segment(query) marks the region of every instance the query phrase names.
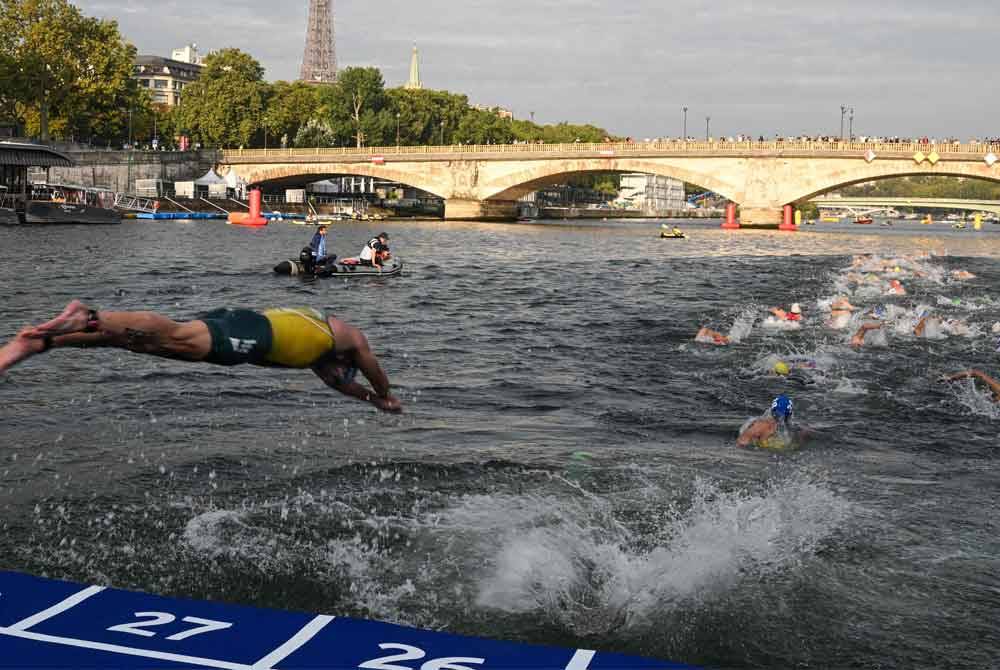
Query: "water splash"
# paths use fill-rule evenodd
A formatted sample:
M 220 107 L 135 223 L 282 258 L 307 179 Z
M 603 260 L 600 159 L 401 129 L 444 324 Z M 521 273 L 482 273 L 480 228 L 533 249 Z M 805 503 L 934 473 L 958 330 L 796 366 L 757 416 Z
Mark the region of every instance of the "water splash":
M 666 500 L 666 491 L 651 490 L 651 505 L 643 514 L 657 522 L 653 536 L 642 537 L 621 522 L 607 501 L 588 497 L 571 500 L 552 499 L 524 500 L 472 499 L 451 514 L 466 521 L 474 519 L 483 532 L 480 543 L 491 564 L 479 585 L 478 605 L 517 614 L 536 613 L 576 634 L 591 635 L 650 626 L 663 614 L 725 596 L 747 578 L 755 579 L 778 570 L 789 569 L 810 555 L 848 519 L 851 507 L 826 485 L 800 475 L 757 492 L 723 490 L 716 484 L 702 480 L 695 483 L 690 504 L 683 508 Z

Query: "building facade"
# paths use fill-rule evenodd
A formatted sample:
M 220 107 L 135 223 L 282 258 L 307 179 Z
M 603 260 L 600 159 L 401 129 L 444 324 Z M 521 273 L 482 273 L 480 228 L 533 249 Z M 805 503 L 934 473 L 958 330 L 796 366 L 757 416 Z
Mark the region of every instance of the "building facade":
M 620 181 L 620 193 L 614 205 L 623 209 L 636 210 L 653 215 L 663 212 L 682 210 L 688 207 L 686 203 L 684 182 L 663 176 L 640 173 L 621 174 Z
M 133 76 L 138 80 L 140 86 L 149 89 L 153 103 L 174 106 L 180 104 L 184 89 L 199 76 L 202 66 L 197 62 L 188 62 L 149 55 L 141 55 L 136 57 Z M 191 55 L 182 53 L 187 49 L 175 50 L 174 54 Z M 200 61 L 195 50 L 193 57 Z

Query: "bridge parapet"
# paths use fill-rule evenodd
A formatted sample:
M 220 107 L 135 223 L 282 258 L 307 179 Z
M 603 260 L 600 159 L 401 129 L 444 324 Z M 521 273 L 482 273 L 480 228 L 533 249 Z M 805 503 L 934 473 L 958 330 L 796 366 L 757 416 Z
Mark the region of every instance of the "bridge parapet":
M 937 154 L 940 160 L 981 160 L 992 154 L 1000 158 L 1000 144 L 974 143 L 901 143 L 790 141 L 706 142 L 668 141 L 646 143 L 595 143 L 464 145 L 264 149 L 238 149 L 221 151 L 221 162 L 228 164 L 335 161 L 340 162 L 369 161 L 376 157 L 391 160 L 531 160 L 538 158 L 693 157 L 862 157 L 871 152 L 877 157 L 892 158 L 909 158 L 920 153 L 926 156 Z

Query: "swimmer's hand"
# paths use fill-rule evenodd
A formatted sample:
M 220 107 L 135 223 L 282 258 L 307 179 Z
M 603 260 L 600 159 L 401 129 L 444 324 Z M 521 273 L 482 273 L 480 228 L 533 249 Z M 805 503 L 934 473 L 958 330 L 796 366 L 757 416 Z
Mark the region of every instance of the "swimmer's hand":
M 382 411 L 393 413 L 402 413 L 402 406 L 400 400 L 391 395 L 389 395 L 384 398 L 371 394 L 368 401 Z

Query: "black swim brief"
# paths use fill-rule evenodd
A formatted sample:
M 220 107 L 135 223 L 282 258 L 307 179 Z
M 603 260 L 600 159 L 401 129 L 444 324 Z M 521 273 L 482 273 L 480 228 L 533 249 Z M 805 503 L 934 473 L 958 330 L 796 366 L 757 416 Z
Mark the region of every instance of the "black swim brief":
M 264 365 L 272 345 L 272 332 L 270 323 L 266 317 L 256 311 L 239 309 L 217 309 L 198 317 L 209 329 L 212 341 L 210 354 L 203 360 L 209 363 L 226 366 L 245 364 Z

